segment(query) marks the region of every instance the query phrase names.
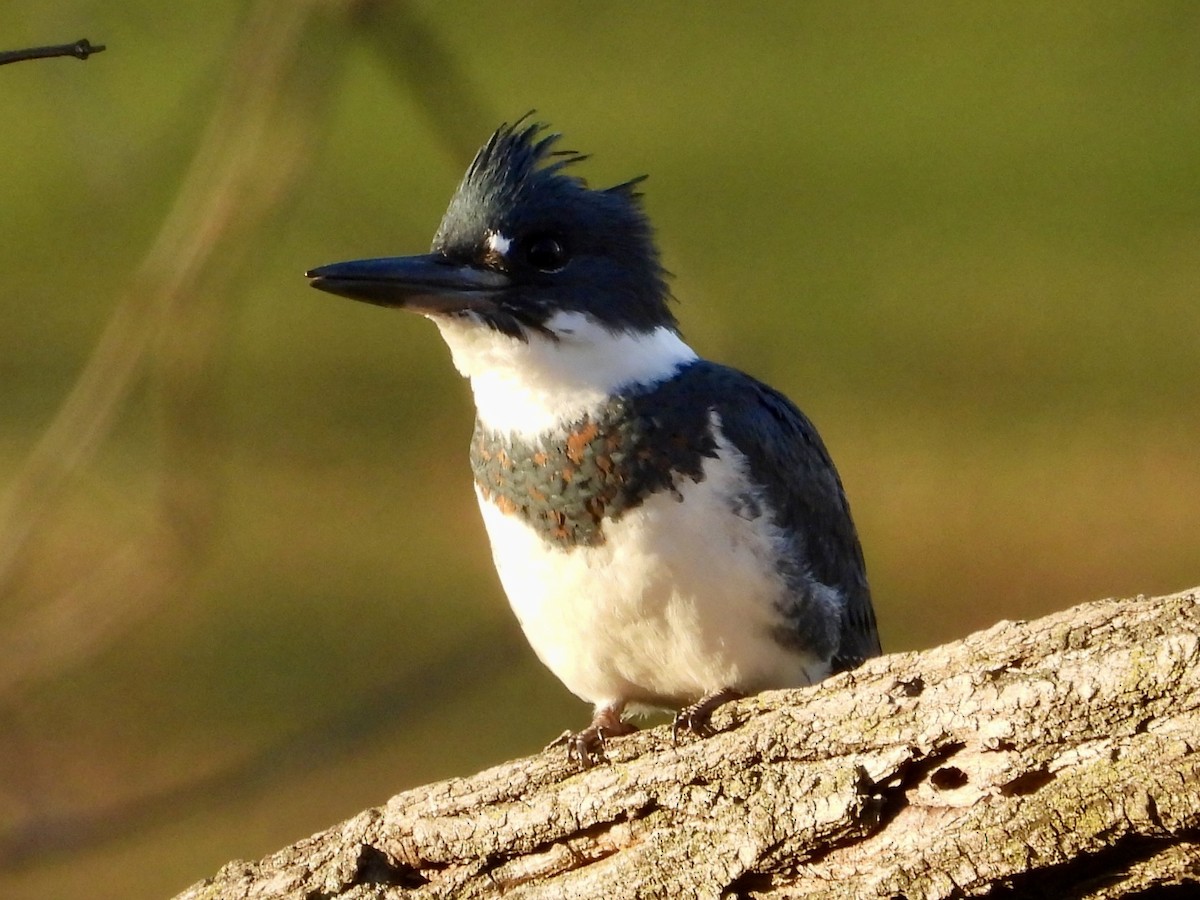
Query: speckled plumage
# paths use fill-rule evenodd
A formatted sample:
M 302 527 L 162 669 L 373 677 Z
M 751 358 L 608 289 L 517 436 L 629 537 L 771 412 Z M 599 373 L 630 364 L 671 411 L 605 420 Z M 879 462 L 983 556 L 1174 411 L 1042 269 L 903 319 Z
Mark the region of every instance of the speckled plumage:
M 678 478 L 703 479 L 703 458 L 717 455 L 705 408 L 673 401 L 680 376 L 649 388 L 611 397 L 602 407 L 557 432 L 548 432 L 533 441 L 494 432 L 477 422 L 470 454 L 476 484 L 485 498 L 509 514 L 516 515 L 547 540 L 567 550 L 580 545 L 599 545 L 605 541 L 604 521 L 616 521 L 654 492 L 675 491 Z

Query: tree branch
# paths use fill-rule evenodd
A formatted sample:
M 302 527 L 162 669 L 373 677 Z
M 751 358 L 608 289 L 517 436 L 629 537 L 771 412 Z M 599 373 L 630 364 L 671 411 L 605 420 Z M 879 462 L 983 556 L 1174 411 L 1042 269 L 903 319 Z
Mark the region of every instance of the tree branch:
M 555 750 L 406 793 L 256 863 L 233 862 L 179 899 L 264 897 L 581 898 L 666 897 L 882 897 L 937 898 L 988 896 L 1116 897 L 1157 886 L 1200 882 L 1200 588 L 1167 597 L 1098 601 L 1029 623 L 1007 622 L 938 649 L 883 657 L 810 689 L 766 693 L 723 709 L 715 720 L 722 733 L 673 747 L 665 727 L 610 742 L 610 763 L 582 773 Z

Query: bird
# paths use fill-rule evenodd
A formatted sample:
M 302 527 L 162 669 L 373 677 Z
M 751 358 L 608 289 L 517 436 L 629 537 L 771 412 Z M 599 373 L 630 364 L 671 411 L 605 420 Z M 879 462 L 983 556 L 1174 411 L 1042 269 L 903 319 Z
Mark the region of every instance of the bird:
M 813 423 L 783 394 L 737 369 L 701 358 L 683 339 L 638 177 L 606 188 L 591 188 L 576 168 L 587 156 L 557 147 L 561 135 L 527 115 L 498 128 L 478 151 L 449 202 L 428 254 L 336 262 L 306 272 L 312 288 L 422 315 L 435 323 L 459 373 L 470 381 L 476 415 L 469 456 L 477 499 L 499 580 L 528 642 L 541 662 L 594 712 L 589 726 L 563 735 L 569 757 L 587 766 L 605 758 L 609 740 L 638 730 L 630 718 L 654 710 L 675 711 L 672 735 L 711 736 L 713 713 L 725 702 L 767 690 L 810 685 L 882 653 L 863 554 L 840 477 Z

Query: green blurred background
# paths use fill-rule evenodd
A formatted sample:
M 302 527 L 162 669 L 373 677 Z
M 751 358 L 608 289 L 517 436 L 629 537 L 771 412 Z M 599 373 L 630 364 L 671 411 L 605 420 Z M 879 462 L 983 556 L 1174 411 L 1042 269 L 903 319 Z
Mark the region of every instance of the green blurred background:
M 526 650 L 493 574 L 464 459 L 472 420 L 468 392 L 428 322 L 310 291 L 300 273 L 334 259 L 423 251 L 469 156 L 495 125 L 533 108 L 591 158 L 581 171 L 600 186 L 648 171 L 647 194 L 690 343 L 787 391 L 819 424 L 843 475 L 865 545 L 886 649 L 926 648 L 1004 618 L 1029 617 L 1103 595 L 1164 592 L 1200 583 L 1200 189 L 1200 6 L 1192 2 L 613 4 L 209 0 L 187 3 L 44 0 L 3 6 L 3 49 L 89 38 L 110 48 L 92 59 L 24 62 L 0 70 L 0 780 L 0 897 L 165 898 L 235 857 L 254 858 L 414 785 L 529 753 L 588 714 Z

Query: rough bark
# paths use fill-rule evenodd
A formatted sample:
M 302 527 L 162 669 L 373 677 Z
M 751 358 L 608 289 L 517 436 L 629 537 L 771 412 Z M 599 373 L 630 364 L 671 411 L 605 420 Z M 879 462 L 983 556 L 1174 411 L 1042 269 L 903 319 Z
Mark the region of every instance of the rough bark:
M 660 897 L 867 898 L 1192 896 L 1200 877 L 1200 588 L 1173 596 L 1099 601 L 1031 622 L 1006 622 L 928 652 L 888 655 L 810 689 L 767 693 L 722 709 L 715 718 L 720 734 L 672 746 L 667 728 L 610 741 L 609 763 L 581 773 L 559 749 L 409 792 L 256 863 L 233 862 L 179 898 L 609 898 Z

